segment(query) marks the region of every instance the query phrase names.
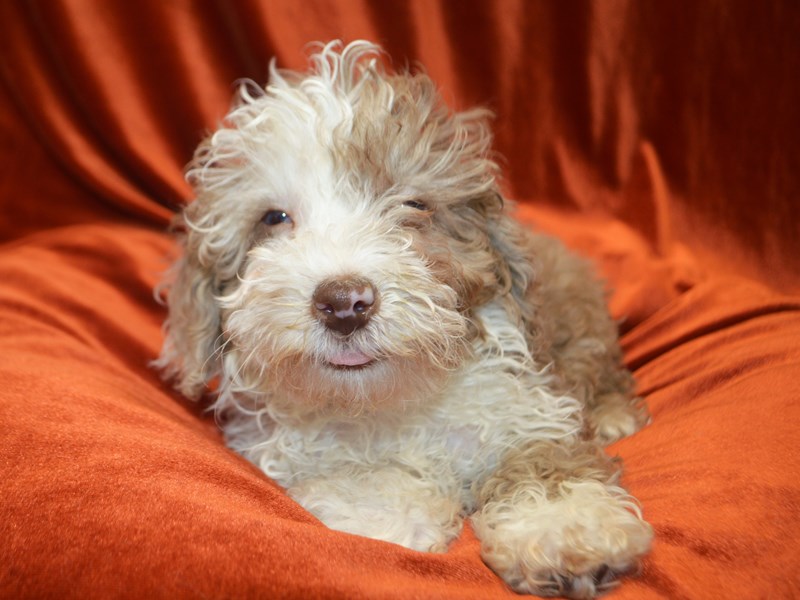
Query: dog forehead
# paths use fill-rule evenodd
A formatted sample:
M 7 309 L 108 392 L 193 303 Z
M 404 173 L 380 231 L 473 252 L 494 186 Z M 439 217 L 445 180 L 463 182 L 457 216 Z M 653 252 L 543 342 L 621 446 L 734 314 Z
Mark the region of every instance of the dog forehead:
M 317 129 L 312 122 L 296 121 L 290 124 L 275 119 L 270 125 L 269 136 L 249 153 L 247 162 L 243 164 L 244 176 L 239 179 L 241 191 L 252 197 L 264 199 L 258 202 L 265 208 L 291 211 L 294 216 L 310 216 L 322 206 L 333 206 L 340 195 L 336 192 L 341 186 L 341 176 L 337 174 L 330 146 L 320 139 Z
M 367 184 L 363 186 L 354 185 L 354 175 L 337 164 L 332 151 L 319 141 L 310 138 L 290 151 L 279 153 L 277 160 L 266 168 L 263 179 L 265 185 L 269 190 L 270 199 L 276 203 L 278 208 L 290 211 L 298 226 L 309 227 L 345 226 L 357 216 L 367 216 L 378 199 L 366 191 L 374 186 Z
M 344 225 L 355 217 L 362 216 L 374 219 L 383 211 L 387 193 L 393 184 L 390 174 L 378 167 L 366 168 L 363 151 L 358 158 L 353 150 L 347 155 L 350 160 L 344 159 L 340 148 L 332 146 L 315 132 L 308 130 L 298 135 L 291 143 L 274 146 L 264 153 L 256 166 L 258 176 L 253 183 L 274 206 L 291 212 L 299 225 L 308 226 Z M 407 187 L 402 190 L 407 194 L 413 193 Z
M 427 120 L 425 110 L 419 111 L 408 96 L 377 93 L 392 86 L 382 79 L 379 85 L 362 87 L 358 94 L 344 95 L 324 86 L 313 86 L 313 94 L 305 88 L 279 90 L 263 99 L 263 112 L 253 120 L 265 135 L 260 137 L 262 145 L 251 163 L 257 174 L 253 184 L 262 188 L 264 197 L 274 204 L 273 208 L 291 210 L 301 223 L 322 225 L 345 222 L 354 215 L 369 212 L 376 217 L 399 197 L 413 198 L 421 191 L 439 190 L 444 179 L 448 189 L 453 190 L 453 173 L 436 173 L 444 163 L 441 148 L 433 152 L 431 147 L 434 128 Z M 446 150 L 444 159 L 453 160 Z
M 371 191 L 383 191 L 406 179 L 410 172 L 424 164 L 419 155 L 430 150 L 432 126 L 428 119 L 430 108 L 418 107 L 414 100 L 394 89 L 400 79 L 387 80 L 382 78 L 369 81 L 374 85 L 359 86 L 357 92 L 344 93 L 329 85 L 310 85 L 319 79 L 310 76 L 304 83 L 309 85 L 280 93 L 271 98 L 273 113 L 271 120 L 275 133 L 275 145 L 294 156 L 281 156 L 286 160 L 308 164 L 313 161 L 328 168 L 335 176 L 337 184 L 349 183 L 351 187 L 367 188 Z

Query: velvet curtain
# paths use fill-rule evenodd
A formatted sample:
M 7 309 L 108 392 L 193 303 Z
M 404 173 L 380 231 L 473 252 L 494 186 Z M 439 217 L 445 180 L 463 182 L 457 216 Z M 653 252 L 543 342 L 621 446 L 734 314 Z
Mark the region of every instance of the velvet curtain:
M 231 98 L 233 81 L 244 76 L 263 83 L 271 56 L 286 67 L 302 67 L 306 43 L 316 40 L 368 38 L 383 44 L 398 67 L 423 63 L 455 106 L 486 105 L 496 112 L 497 149 L 505 158 L 506 186 L 511 197 L 615 214 L 642 230 L 665 253 L 676 243 L 689 245 L 718 266 L 746 273 L 785 289 L 796 289 L 800 246 L 796 205 L 800 196 L 800 153 L 794 151 L 800 124 L 798 83 L 800 12 L 795 2 L 678 1 L 674 2 L 499 0 L 492 2 L 364 1 L 150 1 L 42 0 L 2 3 L 0 10 L 3 141 L 5 154 L 2 234 L 7 238 L 46 225 L 92 217 L 82 211 L 87 202 L 153 223 L 164 223 L 170 211 L 189 198 L 180 173 L 200 135 L 219 120 Z M 63 197 L 40 208 L 42 197 L 63 191 Z

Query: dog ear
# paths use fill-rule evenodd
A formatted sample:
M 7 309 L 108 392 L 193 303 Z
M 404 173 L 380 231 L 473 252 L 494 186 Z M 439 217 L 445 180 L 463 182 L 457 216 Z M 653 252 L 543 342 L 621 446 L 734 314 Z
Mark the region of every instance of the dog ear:
M 526 296 L 534 277 L 533 258 L 533 250 L 529 242 L 529 237 L 521 224 L 509 214 L 509 203 L 504 200 L 504 209 L 494 218 L 490 220 L 489 231 L 490 240 L 495 251 L 501 259 L 504 278 L 511 293 L 518 301 L 522 301 Z
M 193 247 L 197 245 L 191 232 L 182 237 L 183 256 L 175 262 L 170 270 L 167 282 L 162 287 L 166 292 L 166 299 L 169 313 L 164 325 L 165 339 L 161 354 L 155 365 L 163 371 L 164 375 L 174 381 L 177 389 L 190 398 L 199 398 L 209 381 L 219 374 L 221 368 L 219 346 L 221 337 L 219 309 L 215 297 L 219 291 L 211 270 L 203 267 Z
M 522 302 L 526 297 L 534 275 L 533 261 L 534 257 L 528 234 L 522 225 L 510 215 L 514 205 L 503 198 L 499 191 L 493 189 L 488 192 L 475 197 L 465 204 L 472 218 L 484 224 L 481 228 L 488 239 L 489 247 L 494 259 L 494 271 L 498 293 L 502 295 L 511 294 L 517 302 Z
M 499 192 L 495 192 L 494 197 L 486 216 L 488 224 L 488 235 L 492 250 L 497 259 L 495 269 L 501 295 L 506 295 L 512 299 L 524 323 L 529 326 L 533 320 L 535 307 L 531 303 L 531 287 L 536 283 L 536 269 L 537 257 L 530 236 L 524 226 L 512 216 L 513 203 L 503 199 Z

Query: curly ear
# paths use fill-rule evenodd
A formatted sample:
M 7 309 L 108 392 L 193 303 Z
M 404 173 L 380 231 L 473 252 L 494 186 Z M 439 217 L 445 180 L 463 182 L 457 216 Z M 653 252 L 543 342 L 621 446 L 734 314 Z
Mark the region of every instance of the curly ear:
M 161 354 L 155 365 L 162 370 L 165 376 L 175 381 L 176 388 L 189 398 L 196 398 L 201 395 L 207 383 L 220 372 L 219 346 L 221 337 L 219 311 L 215 298 L 218 292 L 213 274 L 202 266 L 196 255 L 192 250 L 189 237 L 183 239 L 183 256 L 171 267 L 167 281 L 162 287 L 166 288 L 169 313 L 164 325 L 165 339 Z
M 498 259 L 496 267 L 497 277 L 503 291 L 513 300 L 528 331 L 534 319 L 536 308 L 532 302 L 531 288 L 536 284 L 536 265 L 537 259 L 532 237 L 523 225 L 510 215 L 514 204 L 504 199 L 498 193 L 497 197 L 502 207 L 488 217 L 488 234 L 494 252 Z

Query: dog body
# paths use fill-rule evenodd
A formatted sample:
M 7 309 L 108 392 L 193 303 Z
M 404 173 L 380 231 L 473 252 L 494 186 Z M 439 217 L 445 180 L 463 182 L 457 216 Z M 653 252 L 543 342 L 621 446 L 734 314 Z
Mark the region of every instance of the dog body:
M 517 591 L 589 597 L 613 584 L 615 575 L 632 569 L 649 547 L 651 532 L 633 499 L 619 485 L 619 466 L 601 451 L 604 444 L 636 431 L 646 420 L 629 375 L 621 366 L 615 325 L 606 311 L 603 291 L 588 266 L 550 238 L 530 233 L 512 219 L 498 189 L 485 111 L 450 112 L 427 76 L 384 72 L 377 47 L 358 41 L 346 47 L 330 43 L 313 56 L 307 75 L 273 69 L 266 91 L 245 83 L 227 121 L 199 147 L 187 176 L 198 196 L 180 219 L 184 253 L 173 270 L 169 286 L 167 336 L 159 364 L 185 395 L 197 398 L 211 380 L 218 380 L 217 405 L 228 443 L 288 490 L 290 495 L 330 527 L 427 551 L 444 551 L 470 515 L 485 561 Z

